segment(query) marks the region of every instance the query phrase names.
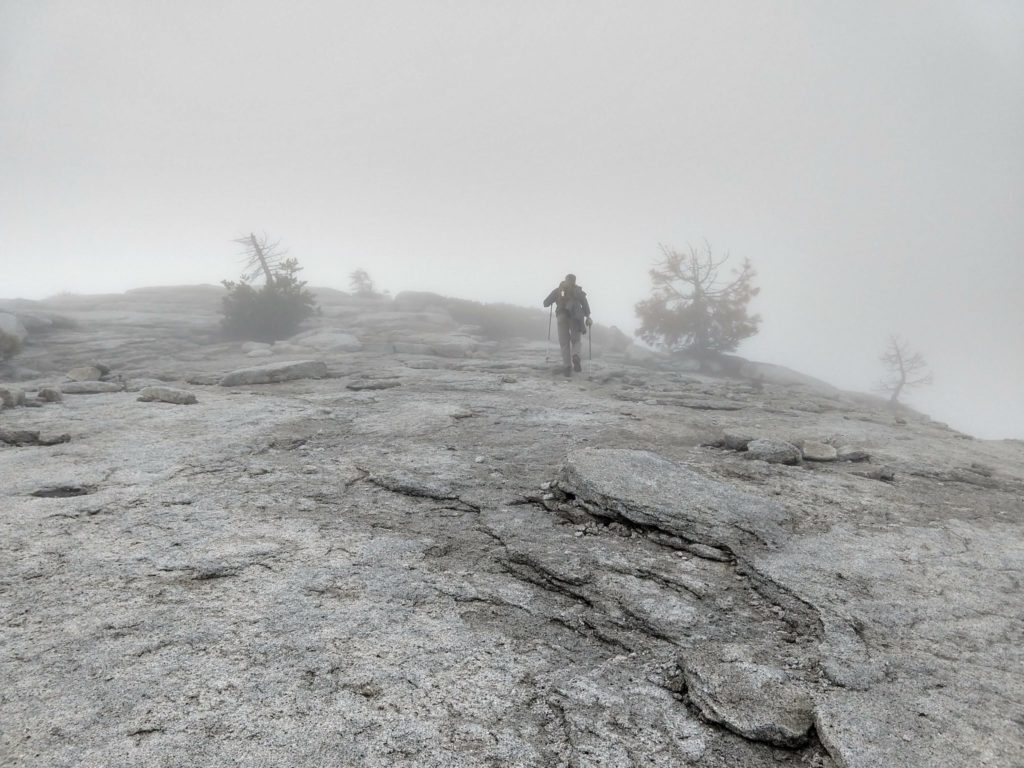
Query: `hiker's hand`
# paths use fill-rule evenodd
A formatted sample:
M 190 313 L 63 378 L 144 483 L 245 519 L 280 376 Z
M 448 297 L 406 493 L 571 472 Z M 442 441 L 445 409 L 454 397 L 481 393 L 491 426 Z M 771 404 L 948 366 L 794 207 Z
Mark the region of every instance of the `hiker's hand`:
M 592 318 L 588 316 L 585 321 L 587 327 L 591 327 L 593 324 Z

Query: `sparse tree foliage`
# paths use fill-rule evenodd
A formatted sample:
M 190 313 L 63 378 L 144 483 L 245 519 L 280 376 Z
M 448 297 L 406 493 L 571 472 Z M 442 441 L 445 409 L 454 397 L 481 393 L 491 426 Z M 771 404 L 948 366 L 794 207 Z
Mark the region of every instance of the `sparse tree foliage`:
M 642 324 L 636 334 L 646 342 L 674 352 L 691 352 L 702 358 L 708 354 L 733 351 L 742 340 L 757 333 L 760 316 L 748 314 L 747 305 L 759 292 L 752 282 L 756 274 L 747 260 L 726 279 L 719 274 L 730 256 L 714 257 L 710 245 L 706 243 L 701 251 L 691 247 L 683 253 L 661 245 L 663 258 L 650 271 L 652 295 L 636 305 L 636 313 Z
M 890 405 L 896 405 L 904 388 L 911 388 L 932 384 L 933 377 L 923 356 L 919 353 L 912 351 L 908 344 L 896 335 L 891 335 L 887 346 L 880 358 L 886 369 L 886 375 L 878 384 L 879 391 L 889 394 Z
M 359 268 L 350 273 L 350 289 L 352 293 L 361 296 L 376 296 L 375 286 L 373 281 L 368 273 L 365 269 Z
M 271 342 L 286 338 L 294 334 L 301 323 L 317 310 L 314 295 L 305 287 L 306 283 L 298 278 L 301 268 L 295 258 L 285 258 L 286 252 L 276 243 L 269 243 L 265 237 L 251 235 L 236 241 L 246 246 L 246 273 L 237 281 L 222 281 L 229 294 L 224 297 L 222 327 L 228 336 L 256 341 Z M 264 284 L 257 289 L 251 282 L 261 275 L 265 278 Z

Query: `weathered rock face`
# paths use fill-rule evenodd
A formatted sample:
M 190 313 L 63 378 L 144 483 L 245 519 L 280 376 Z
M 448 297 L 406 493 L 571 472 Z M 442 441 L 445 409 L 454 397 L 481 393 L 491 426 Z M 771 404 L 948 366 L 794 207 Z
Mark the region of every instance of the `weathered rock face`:
M 763 665 L 739 658 L 729 649 L 730 653 L 699 651 L 690 652 L 680 660 L 685 682 L 685 690 L 691 701 L 709 721 L 721 724 L 747 739 L 790 748 L 802 746 L 808 742 L 814 726 L 814 707 L 808 691 L 794 683 L 783 669 Z
M 545 343 L 481 344 L 463 357 L 393 352 L 406 313 L 385 302 L 328 306 L 321 331 L 357 334 L 364 348 L 328 354 L 304 376 L 237 390 L 217 386 L 229 371 L 248 367 L 245 351 L 215 336 L 217 293 L 195 292 L 214 309 L 168 294 L 132 294 L 130 312 L 92 296 L 75 300 L 76 329 L 54 329 L 22 352 L 42 374 L 25 387 L 38 390 L 84 360 L 107 360 L 125 382 L 193 382 L 203 406 L 180 408 L 138 401 L 134 391 L 107 391 L 41 408 L 3 410 L 0 448 L 0 724 L 0 763 L 32 768 L 81 765 L 223 765 L 250 762 L 296 766 L 635 766 L 720 768 L 1015 765 L 1024 748 L 1017 703 L 1023 701 L 1021 595 L 1024 443 L 972 441 L 909 411 L 902 426 L 869 400 L 810 386 L 712 378 L 596 354 L 593 375 L 564 380 L 544 366 Z M 752 460 L 720 443 L 723 433 L 799 440 L 815 434 L 868 458 L 787 466 Z M 423 335 L 447 332 L 440 319 L 416 316 L 407 325 Z M 275 344 L 274 356 L 310 353 Z

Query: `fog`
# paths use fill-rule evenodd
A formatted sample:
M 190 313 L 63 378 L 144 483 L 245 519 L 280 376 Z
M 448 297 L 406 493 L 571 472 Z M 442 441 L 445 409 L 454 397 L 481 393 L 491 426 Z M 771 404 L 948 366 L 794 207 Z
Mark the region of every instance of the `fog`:
M 1014 2 L 644 2 L 199 2 L 7 2 L 0 3 L 0 297 L 39 298 L 59 292 L 111 292 L 144 285 L 217 282 L 241 271 L 233 239 L 254 229 L 284 241 L 311 284 L 346 288 L 350 270 L 364 266 L 381 288 L 429 290 L 467 298 L 536 305 L 568 270 L 588 289 L 596 321 L 634 329 L 633 305 L 648 292 L 647 270 L 664 244 L 680 247 L 704 242 L 756 266 L 762 331 L 737 351 L 744 356 L 784 364 L 847 388 L 868 390 L 883 372 L 878 359 L 889 333 L 899 333 L 930 362 L 936 383 L 908 395 L 908 403 L 975 436 L 1024 438 L 1024 341 L 1024 6 Z

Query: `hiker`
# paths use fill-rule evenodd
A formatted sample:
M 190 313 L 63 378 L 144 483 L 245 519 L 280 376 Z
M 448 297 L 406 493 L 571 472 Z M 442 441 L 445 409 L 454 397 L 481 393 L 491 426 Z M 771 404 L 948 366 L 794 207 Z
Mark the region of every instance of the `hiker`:
M 558 287 L 553 290 L 544 301 L 543 306 L 548 308 L 554 303 L 558 327 L 558 335 L 563 361 L 563 373 L 567 376 L 571 376 L 573 371 L 580 372 L 582 368 L 580 358 L 581 338 L 592 325 L 591 312 L 585 291 L 578 285 L 574 274 L 568 274 Z

